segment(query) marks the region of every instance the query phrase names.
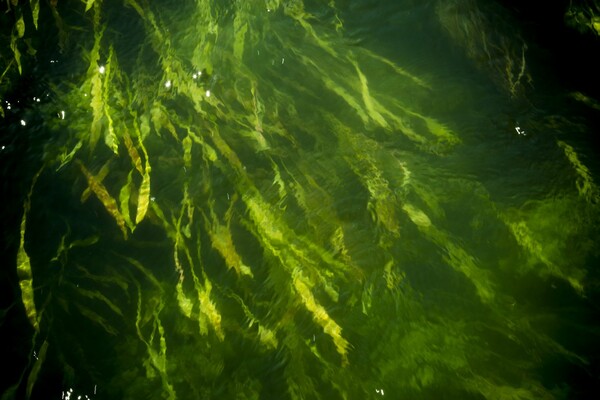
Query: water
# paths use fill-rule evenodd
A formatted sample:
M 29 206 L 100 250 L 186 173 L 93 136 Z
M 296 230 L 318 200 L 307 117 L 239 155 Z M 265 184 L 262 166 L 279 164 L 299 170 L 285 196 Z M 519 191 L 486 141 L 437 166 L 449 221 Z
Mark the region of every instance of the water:
M 342 1 L 338 2 L 265 1 L 201 1 L 92 4 L 41 6 L 38 34 L 34 31 L 27 4 L 4 15 L 3 28 L 23 13 L 27 35 L 18 41 L 24 73 L 20 79 L 13 63 L 2 83 L 2 174 L 5 193 L 6 246 L 1 341 L 13 372 L 2 375 L 3 398 L 334 399 L 407 398 L 588 399 L 598 386 L 598 313 L 597 309 L 598 167 L 592 141 L 594 104 L 557 83 L 541 49 L 521 29 L 512 12 L 493 2 Z M 35 57 L 26 55 L 27 44 L 38 50 Z

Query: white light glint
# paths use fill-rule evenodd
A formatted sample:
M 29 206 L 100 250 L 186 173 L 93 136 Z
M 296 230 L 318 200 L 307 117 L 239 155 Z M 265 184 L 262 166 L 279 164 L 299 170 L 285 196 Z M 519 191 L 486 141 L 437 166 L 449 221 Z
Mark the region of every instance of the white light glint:
M 67 400 L 69 400 L 73 392 L 73 391 L 72 387 L 65 392 L 63 390 L 62 395 L 62 399 Z
M 6 146 L 4 145 L 2 145 L 0 149 L 1 150 L 5 150 Z
M 65 118 L 65 112 L 66 111 L 62 110 L 58 113 L 58 116 L 59 118 L 64 120 Z
M 282 56 L 281 63 L 282 64 L 284 64 L 285 60 Z
M 198 78 L 198 74 L 196 73 L 195 72 L 192 76 L 193 80 L 196 80 Z
M 384 389 L 375 389 L 375 391 L 376 393 L 382 395 L 380 396 L 384 396 Z
M 211 95 L 211 94 L 210 90 L 206 90 L 205 95 L 207 96 L 205 97 L 210 97 Z
M 171 88 L 172 84 L 171 80 L 167 80 L 165 83 L 165 87 L 168 89 L 169 88 Z
M 26 121 L 25 120 L 21 120 L 20 122 L 22 126 L 26 126 Z
M 106 66 L 100 66 L 98 71 L 99 71 L 100 74 L 104 74 L 106 70 L 105 67 Z

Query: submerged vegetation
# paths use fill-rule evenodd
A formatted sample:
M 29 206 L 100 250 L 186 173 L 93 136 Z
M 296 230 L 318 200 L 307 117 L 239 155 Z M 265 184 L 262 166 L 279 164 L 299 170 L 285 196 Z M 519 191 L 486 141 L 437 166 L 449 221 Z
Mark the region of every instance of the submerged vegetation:
M 585 302 L 589 261 L 596 257 L 599 192 L 593 174 L 568 138 L 556 139 L 550 132 L 544 140 L 565 186 L 508 198 L 493 194 L 475 173 L 453 168 L 447 161 L 474 141 L 433 109 L 428 99 L 439 94 L 433 72 L 413 70 L 345 37 L 344 8 L 331 1 L 318 5 L 298 0 L 234 1 L 195 0 L 172 2 L 87 0 L 61 11 L 62 2 L 11 2 L 14 27 L 8 39 L 11 58 L 2 53 L 2 94 L 8 92 L 9 77 L 23 72 L 23 57 L 34 57 L 26 33 L 44 23 L 53 26 L 68 74 L 49 82 L 52 100 L 39 106 L 52 139 L 46 143 L 41 168 L 34 172 L 24 205 L 16 263 L 22 303 L 33 330 L 31 356 L 22 376 L 1 398 L 42 397 L 43 380 L 60 371 L 63 389 L 98 398 L 235 399 L 291 399 L 437 398 L 540 399 L 569 397 L 570 390 L 561 378 L 541 376 L 547 362 L 585 370 L 587 355 L 570 348 L 550 328 L 559 316 L 523 300 L 525 288 L 556 287 L 574 303 Z M 463 1 L 470 11 L 463 19 L 444 1 L 434 11 L 445 33 L 488 71 L 511 102 L 530 81 L 523 40 L 490 33 L 474 1 Z
M 523 96 L 531 84 L 532 78 L 529 73 L 526 58 L 527 45 L 514 28 L 512 22 L 502 7 L 492 2 L 472 0 L 451 0 L 449 1 L 439 1 L 436 6 L 436 13 L 444 30 L 475 64 L 479 68 L 485 71 L 496 84 L 513 98 Z
M 600 37 L 600 3 L 596 0 L 582 0 L 570 3 L 568 8 L 565 13 L 565 23 L 569 26 L 577 30 L 581 33 L 589 33 Z

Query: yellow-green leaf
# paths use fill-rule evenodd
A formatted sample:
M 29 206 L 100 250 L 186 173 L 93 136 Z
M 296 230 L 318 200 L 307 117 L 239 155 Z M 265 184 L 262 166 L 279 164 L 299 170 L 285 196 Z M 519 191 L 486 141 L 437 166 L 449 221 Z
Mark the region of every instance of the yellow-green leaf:
M 27 212 L 25 212 L 22 219 L 21 226 L 21 232 L 20 244 L 17 256 L 17 272 L 19 279 L 19 283 L 21 290 L 21 297 L 28 318 L 35 330 L 38 331 L 38 324 L 37 313 L 34 298 L 34 292 L 32 282 L 32 276 L 30 259 L 24 247 L 24 240 L 26 225 Z
M 101 202 L 107 211 L 115 220 L 123 233 L 125 240 L 127 237 L 127 231 L 125 221 L 117 206 L 115 199 L 110 195 L 104 185 L 91 174 L 79 160 L 78 163 L 82 172 L 85 176 L 91 190 Z
M 110 170 L 110 160 L 104 164 L 96 175 L 95 177 L 96 181 L 100 182 L 101 183 L 105 178 L 108 174 Z M 89 187 L 85 189 L 80 198 L 81 203 L 82 203 L 86 202 L 90 195 L 91 195 L 92 191 L 90 187 Z
M 11 43 L 10 47 L 13 52 L 14 56 L 15 63 L 16 62 L 19 73 L 20 74 L 22 73 L 22 69 L 20 60 L 21 58 L 20 52 L 18 48 L 17 42 L 18 38 L 14 33 L 11 36 Z
M 125 145 L 135 168 L 142 176 L 144 175 L 141 158 L 130 137 L 126 132 L 123 136 L 124 142 Z
M 93 5 L 95 1 L 96 0 L 86 0 L 86 5 L 85 12 L 87 12 Z
M 39 0 L 30 0 L 30 7 L 31 7 L 33 23 L 36 29 L 38 29 L 39 6 Z
M 146 214 L 148 207 L 150 199 L 150 173 L 151 169 L 149 164 L 147 160 L 146 167 L 141 186 L 140 187 L 138 198 L 138 202 L 136 216 L 136 224 L 139 224 L 144 218 Z
M 25 241 L 26 223 L 30 206 L 31 196 L 36 182 L 43 169 L 40 169 L 33 178 L 27 199 L 24 204 L 24 209 L 20 231 L 20 243 L 17 255 L 17 273 L 21 290 L 21 298 L 28 318 L 36 331 L 39 329 L 37 312 L 34 300 L 34 292 L 32 282 L 32 275 L 30 259 L 25 249 L 24 243 Z
M 135 226 L 132 221 L 130 216 L 130 212 L 129 205 L 131 193 L 133 169 L 128 175 L 127 181 L 125 185 L 124 184 L 120 191 L 119 197 L 121 212 L 126 223 L 129 228 L 133 231 Z
M 338 353 L 341 356 L 343 365 L 347 365 L 348 361 L 347 355 L 350 344 L 342 335 L 342 329 L 329 315 L 323 306 L 317 302 L 312 293 L 309 286 L 300 272 L 297 272 L 293 279 L 293 286 L 297 294 L 298 294 L 307 310 L 311 313 L 315 322 L 323 328 L 325 334 L 331 337 Z
M 71 161 L 76 153 L 82 146 L 83 145 L 81 139 L 73 148 L 67 155 L 66 150 L 66 149 L 57 157 L 57 161 L 61 163 L 59 165 L 56 169 L 56 171 L 60 170 L 62 168 Z
M 183 155 L 184 164 L 186 168 L 190 168 L 191 166 L 191 153 L 192 141 L 189 135 L 182 140 L 182 143 L 184 151 L 184 157 Z
M 22 14 L 15 23 L 15 28 L 17 35 L 18 38 L 22 38 L 24 36 L 25 30 L 25 25 L 24 20 Z

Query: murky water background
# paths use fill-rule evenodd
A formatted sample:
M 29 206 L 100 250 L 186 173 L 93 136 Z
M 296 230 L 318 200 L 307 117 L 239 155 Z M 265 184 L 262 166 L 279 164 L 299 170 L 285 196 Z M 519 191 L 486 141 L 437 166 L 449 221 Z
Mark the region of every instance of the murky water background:
M 298 399 L 442 398 L 535 399 L 588 398 L 598 385 L 598 165 L 593 142 L 593 100 L 560 84 L 543 50 L 523 32 L 511 11 L 489 1 L 269 1 L 97 2 L 42 4 L 37 33 L 32 25 L 30 4 L 22 4 L 2 18 L 12 25 L 23 14 L 26 34 L 14 40 L 22 54 L 23 76 L 12 67 L 2 84 L 2 177 L 5 193 L 6 247 L 2 323 L 3 351 L 13 370 L 2 377 L 5 398 Z

